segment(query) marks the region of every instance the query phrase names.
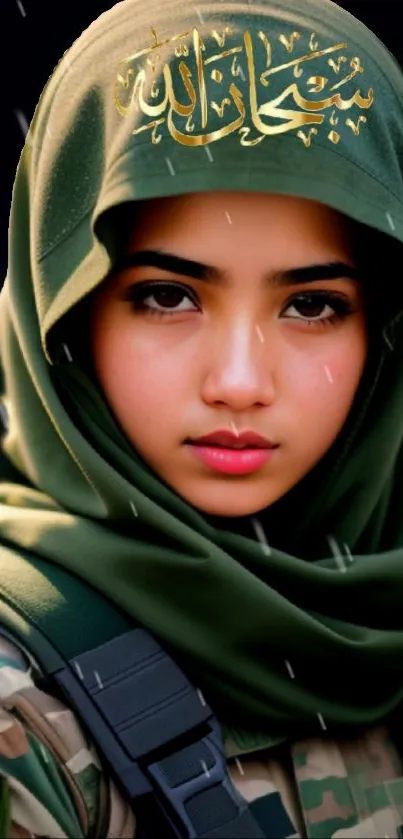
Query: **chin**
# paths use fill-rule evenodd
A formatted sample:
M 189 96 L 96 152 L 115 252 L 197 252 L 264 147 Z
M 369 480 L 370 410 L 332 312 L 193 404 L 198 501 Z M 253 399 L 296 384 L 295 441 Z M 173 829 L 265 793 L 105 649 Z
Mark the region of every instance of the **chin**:
M 211 491 L 207 493 L 183 496 L 185 500 L 202 513 L 213 516 L 228 518 L 238 518 L 257 515 L 280 498 L 280 494 L 266 495 L 265 497 L 245 499 L 247 492 L 240 484 L 236 489 L 232 486 L 232 492 L 228 492 L 228 488 L 222 488 L 213 493 Z

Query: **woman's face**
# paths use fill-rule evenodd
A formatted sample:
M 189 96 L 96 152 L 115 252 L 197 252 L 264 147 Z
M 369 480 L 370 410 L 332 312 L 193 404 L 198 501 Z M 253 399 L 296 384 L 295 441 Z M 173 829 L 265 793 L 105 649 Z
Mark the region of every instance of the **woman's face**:
M 128 249 L 133 264 L 107 280 L 95 293 L 91 307 L 91 342 L 95 369 L 109 406 L 128 440 L 161 479 L 198 510 L 217 516 L 241 516 L 256 513 L 281 498 L 317 464 L 333 443 L 347 417 L 366 361 L 367 339 L 363 289 L 356 279 L 347 232 L 342 217 L 327 207 L 309 200 L 268 194 L 227 192 L 194 194 L 145 202 L 133 228 Z M 211 441 L 199 441 L 207 435 L 214 435 Z

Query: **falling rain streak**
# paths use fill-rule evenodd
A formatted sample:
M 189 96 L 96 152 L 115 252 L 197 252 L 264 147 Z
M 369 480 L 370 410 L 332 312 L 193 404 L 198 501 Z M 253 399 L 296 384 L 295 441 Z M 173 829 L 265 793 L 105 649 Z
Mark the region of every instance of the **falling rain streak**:
M 25 137 L 28 132 L 29 128 L 29 126 L 28 122 L 22 111 L 18 110 L 15 110 L 15 114 L 18 122 Z
M 207 777 L 208 778 L 210 777 L 210 773 L 205 762 L 205 761 L 202 760 L 201 763 L 204 773 Z
M 323 718 L 322 714 L 318 713 L 317 716 L 321 726 L 323 730 L 327 730 L 327 726 Z
M 289 661 L 287 660 L 285 660 L 285 664 L 288 672 L 291 678 L 294 679 L 295 677 L 293 670 Z
M 241 775 L 245 775 L 244 770 L 238 757 L 236 757 L 235 760 L 235 762 L 239 771 Z
M 22 111 L 17 108 L 14 112 L 17 120 L 25 139 L 25 141 L 29 146 L 30 142 L 29 129 L 29 125 L 28 121 L 26 117 Z
M 260 543 L 262 547 L 263 552 L 265 555 L 269 555 L 272 553 L 262 526 L 260 522 L 255 518 L 252 519 L 252 524 L 256 534 L 257 538 Z
M 331 549 L 336 562 L 341 572 L 346 572 L 346 568 L 345 561 L 344 557 L 336 540 L 333 536 L 328 536 L 328 542 Z
M 72 362 L 73 360 L 72 356 L 68 347 L 64 342 L 62 345 L 62 346 L 65 352 L 67 358 L 69 362 Z
M 205 700 L 201 690 L 198 688 L 197 687 L 197 692 L 200 702 L 204 708 L 206 705 L 207 704 Z
M 74 664 L 74 666 L 78 675 L 81 680 L 84 680 L 84 676 L 80 666 L 76 661 Z
M 383 337 L 385 341 L 385 342 L 390 350 L 391 351 L 395 350 L 394 349 L 394 348 L 387 333 L 387 332 L 386 328 L 383 332 Z
M 395 224 L 390 212 L 387 212 L 386 215 L 389 225 L 392 231 L 396 230 L 395 229 Z
M 94 675 L 97 683 L 100 690 L 104 690 L 104 686 L 99 675 L 98 671 L 94 671 Z
M 351 564 L 352 563 L 354 562 L 354 558 L 352 554 L 351 553 L 349 546 L 345 543 L 343 543 L 343 546 L 347 557 Z

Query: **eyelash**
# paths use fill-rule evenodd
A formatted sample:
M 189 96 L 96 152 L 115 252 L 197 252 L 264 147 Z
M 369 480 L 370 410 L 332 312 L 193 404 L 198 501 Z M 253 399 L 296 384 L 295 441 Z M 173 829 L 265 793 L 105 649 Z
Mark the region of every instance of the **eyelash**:
M 182 292 L 183 296 L 192 302 L 200 313 L 201 308 L 193 291 L 189 287 L 178 282 L 167 282 L 148 281 L 143 283 L 138 283 L 128 289 L 125 299 L 133 304 L 136 313 L 145 313 L 149 316 L 163 318 L 174 316 L 181 312 L 183 313 L 191 311 L 174 309 L 159 310 L 146 305 L 144 300 L 155 295 L 160 291 L 169 291 L 173 289 L 177 292 Z M 314 318 L 294 317 L 286 319 L 293 320 L 298 320 L 309 325 L 324 326 L 331 325 L 342 320 L 352 313 L 353 309 L 352 302 L 334 292 L 319 290 L 317 291 L 301 292 L 292 296 L 287 302 L 284 311 L 297 302 L 301 304 L 311 302 L 314 306 L 323 305 L 328 305 L 334 310 L 333 314 L 325 318 Z

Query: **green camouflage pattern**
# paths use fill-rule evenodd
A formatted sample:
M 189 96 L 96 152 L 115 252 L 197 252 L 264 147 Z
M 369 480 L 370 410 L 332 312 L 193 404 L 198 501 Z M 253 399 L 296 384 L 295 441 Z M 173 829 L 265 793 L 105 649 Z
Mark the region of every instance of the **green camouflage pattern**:
M 57 699 L 35 686 L 31 671 L 19 651 L 4 638 L 0 638 L 0 775 L 3 781 L 0 789 L 1 839 L 22 839 L 26 837 L 50 837 L 57 839 L 92 837 L 90 839 L 132 839 L 135 835 L 135 817 L 129 806 L 123 799 L 112 781 L 102 769 L 98 756 L 72 712 Z
M 17 647 L 0 637 L 0 836 L 9 839 L 41 838 L 64 839 L 133 839 L 136 835 L 135 815 L 101 765 L 99 756 L 72 712 L 58 699 L 40 689 L 33 671 Z M 355 740 L 331 741 L 324 730 L 322 737 L 277 748 L 264 748 L 262 737 L 256 735 L 254 747 L 250 738 L 231 732 L 225 737 L 229 772 L 235 786 L 246 800 L 268 839 L 289 839 L 301 837 L 312 839 L 369 839 L 380 837 L 403 838 L 403 762 L 385 727 L 377 727 Z

